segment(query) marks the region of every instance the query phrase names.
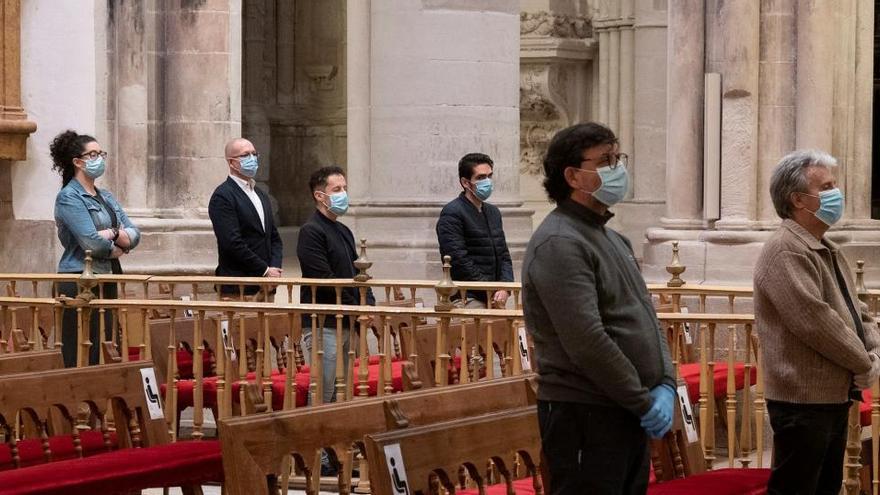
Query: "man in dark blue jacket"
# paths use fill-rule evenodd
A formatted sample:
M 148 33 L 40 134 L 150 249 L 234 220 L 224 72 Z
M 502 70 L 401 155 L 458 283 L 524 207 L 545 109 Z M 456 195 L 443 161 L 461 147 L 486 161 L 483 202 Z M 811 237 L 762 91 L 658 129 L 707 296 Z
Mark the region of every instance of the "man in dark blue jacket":
M 297 253 L 303 278 L 330 278 L 353 279 L 357 272 L 352 262 L 358 257 L 354 237 L 350 229 L 337 220 L 348 211 L 347 184 L 343 169 L 335 166 L 328 166 L 315 171 L 310 178 L 309 186 L 317 209 L 299 231 Z M 322 326 L 323 362 L 323 403 L 335 401 L 335 393 L 337 357 L 341 351 L 343 361 L 343 370 L 347 370 L 348 353 L 350 345 L 350 323 L 347 317 L 342 320 L 342 350 L 337 341 L 335 317 L 329 317 L 317 323 Z M 301 303 L 337 304 L 335 288 L 330 287 L 317 288 L 314 298 L 310 287 L 302 286 L 301 291 Z M 304 353 L 308 360 L 311 353 L 312 337 L 311 333 L 312 321 L 307 314 L 303 318 Z M 341 303 L 347 305 L 360 305 L 359 290 L 354 287 L 345 287 L 341 293 Z M 366 302 L 370 305 L 375 305 L 375 298 L 368 288 Z
M 254 181 L 258 168 L 258 154 L 250 141 L 239 137 L 228 142 L 225 148 L 225 155 L 229 171 L 228 179 L 218 186 L 210 199 L 208 210 L 218 245 L 218 265 L 215 272 L 216 276 L 253 277 L 280 277 L 282 273 L 282 242 L 273 218 L 268 194 L 255 187 Z M 221 295 L 238 296 L 238 287 L 233 285 L 220 286 Z M 245 286 L 245 295 L 257 293 L 260 286 Z
M 458 197 L 444 206 L 436 225 L 441 257 L 448 255 L 452 258 L 452 279 L 460 281 L 513 282 L 512 262 L 504 234 L 500 210 L 495 206 L 486 202 L 493 191 L 493 161 L 489 156 L 479 153 L 469 153 L 459 161 L 459 181 L 463 191 Z M 465 301 L 457 301 L 462 307 L 488 307 L 487 294 L 483 291 L 468 291 Z M 504 307 L 509 295 L 508 291 L 496 291 L 493 296 L 492 306 Z

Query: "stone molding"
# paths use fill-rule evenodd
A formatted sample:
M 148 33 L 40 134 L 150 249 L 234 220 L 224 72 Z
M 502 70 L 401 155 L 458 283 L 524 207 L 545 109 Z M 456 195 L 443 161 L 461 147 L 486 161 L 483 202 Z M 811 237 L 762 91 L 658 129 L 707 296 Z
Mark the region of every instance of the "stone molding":
M 29 135 L 36 131 L 36 123 L 27 120 L 27 116 L 21 106 L 20 67 L 20 0 L 0 0 L 0 49 L 0 160 L 26 160 L 26 141 Z
M 578 16 L 541 11 L 537 12 L 520 12 L 520 36 L 527 36 L 586 39 L 592 37 L 593 31 L 591 19 L 584 16 Z

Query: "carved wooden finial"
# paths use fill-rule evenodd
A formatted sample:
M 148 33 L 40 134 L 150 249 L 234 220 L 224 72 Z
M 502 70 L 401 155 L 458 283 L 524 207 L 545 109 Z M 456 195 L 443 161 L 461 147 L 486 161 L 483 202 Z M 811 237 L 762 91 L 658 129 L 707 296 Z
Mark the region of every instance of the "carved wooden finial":
M 366 239 L 362 238 L 360 241 L 360 252 L 358 258 L 353 263 L 358 272 L 354 278 L 355 281 L 360 282 L 365 282 L 371 279 L 373 277 L 366 272 L 374 264 L 368 260 L 366 252 Z
M 435 305 L 435 311 L 451 311 L 454 307 L 450 298 L 457 291 L 457 287 L 451 279 L 451 257 L 447 255 L 443 257 L 443 276 L 440 282 L 435 285 L 435 291 L 437 295 L 437 302 Z
M 680 263 L 678 241 L 672 241 L 672 259 L 670 265 L 666 265 L 666 271 L 672 275 L 671 279 L 667 283 L 667 287 L 680 287 L 685 285 L 685 281 L 679 276 L 686 270 L 686 267 Z

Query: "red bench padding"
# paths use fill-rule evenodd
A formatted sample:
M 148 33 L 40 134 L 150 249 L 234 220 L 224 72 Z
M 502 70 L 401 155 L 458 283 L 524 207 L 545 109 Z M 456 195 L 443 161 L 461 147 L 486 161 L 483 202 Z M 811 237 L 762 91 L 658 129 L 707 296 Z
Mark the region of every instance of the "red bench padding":
M 860 418 L 860 425 L 864 427 L 871 425 L 871 407 L 872 395 L 870 389 L 863 389 L 862 392 L 862 401 L 859 406 Z
M 743 469 L 728 469 L 711 471 L 661 483 L 650 484 L 647 493 L 651 495 L 760 495 L 766 494 L 770 470 L 765 468 Z
M 686 363 L 680 365 L 680 372 L 681 376 L 685 381 L 687 386 L 689 398 L 692 404 L 698 402 L 699 398 L 700 363 Z M 727 363 L 719 361 L 715 363 L 714 372 L 714 395 L 716 398 L 725 396 L 727 392 Z M 734 373 L 736 389 L 740 390 L 744 387 L 745 377 L 745 367 L 743 362 L 736 362 L 734 368 Z M 757 374 L 756 367 L 753 365 L 751 369 L 750 385 L 756 384 Z
M 303 366 L 295 376 L 296 390 L 296 407 L 306 406 L 310 380 L 309 366 Z M 284 370 L 272 373 L 272 410 L 283 410 L 284 394 Z M 179 380 L 178 385 L 178 394 L 177 399 L 178 411 L 193 406 L 194 395 L 194 380 Z M 217 377 L 206 377 L 203 383 L 204 406 L 210 408 L 217 406 Z M 368 392 L 369 396 L 375 396 L 377 392 L 378 379 L 380 370 L 378 356 L 371 356 L 369 365 Z M 394 359 L 391 364 L 392 370 L 392 386 L 394 392 L 403 391 L 402 368 L 403 362 Z M 238 402 L 240 383 L 232 383 L 233 402 Z M 357 372 L 359 368 L 359 361 L 356 361 L 354 367 L 354 393 L 357 394 Z M 248 373 L 247 380 L 254 381 L 255 373 Z M 160 388 L 164 397 L 166 384 L 162 384 Z
M 533 495 L 536 493 L 533 486 L 533 481 L 531 477 L 518 480 L 514 480 L 513 484 L 514 492 L 518 495 Z M 506 484 L 502 483 L 486 487 L 486 495 L 507 495 Z M 468 489 L 466 490 L 458 490 L 454 493 L 458 495 L 479 495 L 479 489 Z
M 45 463 L 42 447 L 42 440 L 34 438 L 22 440 L 18 444 L 18 448 L 21 468 Z M 48 438 L 52 457 L 52 462 L 77 458 L 72 435 L 59 435 Z M 84 457 L 107 452 L 103 439 L 103 434 L 99 431 L 85 431 L 80 434 L 81 445 Z M 8 444 L 0 444 L 0 471 L 14 468 L 10 449 Z M 116 445 L 116 432 L 110 432 L 110 440 L 112 445 Z
M 220 441 L 204 440 L 200 441 L 186 441 L 138 449 L 123 449 L 86 458 L 61 461 L 19 469 L 0 472 L 0 491 L 5 495 L 77 495 L 115 494 L 150 488 L 166 487 L 223 480 Z

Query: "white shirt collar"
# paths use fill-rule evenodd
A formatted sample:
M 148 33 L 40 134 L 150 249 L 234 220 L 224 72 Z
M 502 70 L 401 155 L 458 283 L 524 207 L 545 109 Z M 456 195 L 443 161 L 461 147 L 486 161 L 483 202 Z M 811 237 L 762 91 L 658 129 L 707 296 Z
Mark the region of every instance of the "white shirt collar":
M 252 179 L 248 179 L 246 180 L 235 176 L 230 174 L 229 177 L 233 179 L 242 189 L 250 190 L 254 190 L 255 181 Z

